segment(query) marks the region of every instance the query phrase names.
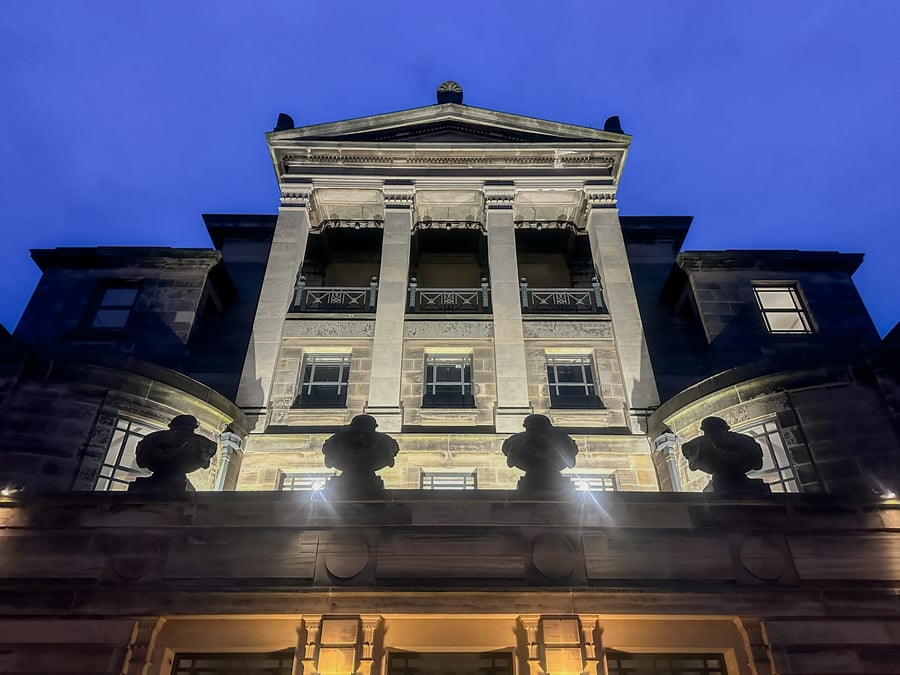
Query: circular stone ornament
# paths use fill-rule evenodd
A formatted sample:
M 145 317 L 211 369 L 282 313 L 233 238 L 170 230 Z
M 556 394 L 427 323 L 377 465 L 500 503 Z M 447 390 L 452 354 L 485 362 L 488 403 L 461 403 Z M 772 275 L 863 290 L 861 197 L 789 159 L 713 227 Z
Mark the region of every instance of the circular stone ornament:
M 537 536 L 532 545 L 532 558 L 536 569 L 549 579 L 558 580 L 565 578 L 574 571 L 576 562 L 574 548 L 568 539 L 561 535 L 553 533 L 548 533 Z
M 770 538 L 758 535 L 751 535 L 741 542 L 739 549 L 739 559 L 744 568 L 754 577 L 765 582 L 775 582 L 785 573 L 787 565 L 783 548 Z
M 361 573 L 369 563 L 369 547 L 365 542 L 347 535 L 342 535 L 329 541 L 325 561 L 325 567 L 329 574 L 339 580 L 349 580 Z

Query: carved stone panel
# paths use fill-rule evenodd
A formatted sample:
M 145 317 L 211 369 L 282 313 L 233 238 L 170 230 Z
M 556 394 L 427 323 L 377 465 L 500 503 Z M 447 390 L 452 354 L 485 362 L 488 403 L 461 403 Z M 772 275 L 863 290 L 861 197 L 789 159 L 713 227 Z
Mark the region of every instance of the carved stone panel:
M 284 337 L 374 337 L 374 320 L 345 320 L 323 319 L 306 319 L 302 320 L 289 320 L 284 323 Z
M 523 330 L 525 339 L 548 338 L 572 338 L 595 339 L 613 339 L 611 323 L 607 321 L 534 321 L 530 320 L 523 322 Z
M 446 338 L 493 338 L 493 324 L 489 321 L 406 321 L 404 327 L 404 337 L 411 338 L 441 339 Z

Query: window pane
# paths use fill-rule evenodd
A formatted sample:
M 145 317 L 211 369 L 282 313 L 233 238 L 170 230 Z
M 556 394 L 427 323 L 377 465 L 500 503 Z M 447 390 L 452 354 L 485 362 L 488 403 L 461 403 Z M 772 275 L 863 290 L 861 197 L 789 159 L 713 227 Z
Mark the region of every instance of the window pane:
M 471 357 L 467 355 L 452 355 L 426 354 L 425 378 L 422 407 L 452 407 L 459 408 L 475 406 L 471 378 Z
M 302 407 L 345 407 L 349 380 L 350 354 L 331 355 L 327 354 L 308 354 L 305 358 L 300 385 L 300 391 L 294 405 Z
M 771 289 L 757 288 L 757 294 L 761 307 L 765 309 L 795 309 L 799 306 L 795 301 L 793 290 L 777 289 Z
M 127 309 L 98 309 L 95 315 L 92 323 L 92 327 L 97 328 L 121 328 L 125 326 L 131 311 Z
M 801 314 L 778 312 L 771 312 L 767 314 L 770 329 L 774 332 L 806 332 L 807 330 Z
M 103 307 L 131 307 L 137 295 L 138 288 L 108 288 L 104 293 L 100 304 Z
M 772 420 L 767 420 L 762 422 L 738 428 L 733 431 L 751 436 L 759 443 L 763 451 L 763 469 L 747 473 L 750 477 L 763 479 L 770 487 L 773 492 L 799 492 L 799 488 L 794 467 L 786 449 L 786 445 L 776 422 Z

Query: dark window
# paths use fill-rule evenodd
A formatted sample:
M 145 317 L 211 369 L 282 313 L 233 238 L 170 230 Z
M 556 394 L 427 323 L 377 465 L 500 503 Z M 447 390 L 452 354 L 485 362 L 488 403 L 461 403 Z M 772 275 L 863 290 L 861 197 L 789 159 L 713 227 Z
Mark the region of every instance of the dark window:
M 770 285 L 756 284 L 753 288 L 757 301 L 768 331 L 774 334 L 811 333 L 812 329 L 808 313 L 801 300 L 797 286 L 792 284 L 780 285 Z
M 513 654 L 505 651 L 478 653 L 430 653 L 390 650 L 387 655 L 387 675 L 445 675 L 449 673 L 486 675 L 513 675 Z
M 425 383 L 422 407 L 436 407 L 459 408 L 474 407 L 475 403 L 472 388 L 472 368 L 470 355 L 450 355 L 428 354 L 426 358 L 426 370 Z
M 271 653 L 181 653 L 175 655 L 171 675 L 291 675 L 293 667 L 294 647 L 280 651 Z
M 139 285 L 110 285 L 102 289 L 99 299 L 90 321 L 90 327 L 97 329 L 117 329 L 125 327 L 132 311 L 139 291 Z
M 547 356 L 547 369 L 551 408 L 599 408 L 603 406 L 597 393 L 592 366 L 591 357 L 586 355 L 562 356 Z
M 472 490 L 477 489 L 477 474 L 475 471 L 469 472 L 432 472 L 422 471 L 420 475 L 420 489 L 429 490 Z
M 136 446 L 146 435 L 159 429 L 154 429 L 120 418 L 117 422 L 94 489 L 101 491 L 122 491 L 127 489 L 129 485 L 135 478 L 149 475 L 149 471 L 137 467 L 135 458 Z
M 628 653 L 607 649 L 606 654 L 607 666 L 609 675 L 728 675 L 723 658 L 720 654 L 644 654 Z
M 346 404 L 351 354 L 308 354 L 305 359 L 302 371 L 300 395 L 295 399 L 295 406 L 302 407 L 345 407 Z

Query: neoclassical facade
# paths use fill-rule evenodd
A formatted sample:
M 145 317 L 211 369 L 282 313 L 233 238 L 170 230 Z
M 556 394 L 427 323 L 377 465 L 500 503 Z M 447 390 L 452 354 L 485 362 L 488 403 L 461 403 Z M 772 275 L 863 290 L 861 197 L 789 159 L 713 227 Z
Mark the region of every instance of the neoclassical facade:
M 896 330 L 881 342 L 852 282 L 861 254 L 788 251 L 681 251 L 691 217 L 619 215 L 616 197 L 631 139 L 613 117 L 599 130 L 470 107 L 457 84 L 446 82 L 433 106 L 297 129 L 285 114 L 267 139 L 281 194 L 277 215 L 204 215 L 212 249 L 99 247 L 32 251 L 43 275 L 15 333 L 0 335 L 0 655 L 2 672 L 152 675 L 758 675 L 898 672 L 898 448 L 900 373 Z M 219 450 L 208 468 L 190 475 L 195 493 L 147 495 L 125 489 L 145 471 L 135 461 L 135 445 L 178 415 L 192 415 Z M 740 498 L 703 492 L 710 476 L 690 469 L 680 450 L 712 415 L 759 442 L 770 495 Z M 400 446 L 394 465 L 379 472 L 387 490 L 358 497 L 329 492 L 322 444 L 358 415 L 370 415 Z M 532 413 L 544 415 L 578 447 L 570 493 L 534 494 L 516 487 L 523 472 L 508 464 L 503 444 Z

